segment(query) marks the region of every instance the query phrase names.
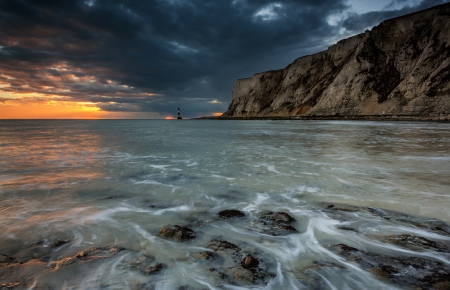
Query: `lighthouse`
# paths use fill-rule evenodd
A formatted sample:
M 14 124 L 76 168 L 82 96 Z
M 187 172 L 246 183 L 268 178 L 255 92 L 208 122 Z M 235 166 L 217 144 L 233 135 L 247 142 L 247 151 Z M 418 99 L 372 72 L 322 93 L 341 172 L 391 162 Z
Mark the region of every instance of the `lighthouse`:
M 181 115 L 180 114 L 180 108 L 178 108 L 177 120 L 178 119 L 182 119 Z

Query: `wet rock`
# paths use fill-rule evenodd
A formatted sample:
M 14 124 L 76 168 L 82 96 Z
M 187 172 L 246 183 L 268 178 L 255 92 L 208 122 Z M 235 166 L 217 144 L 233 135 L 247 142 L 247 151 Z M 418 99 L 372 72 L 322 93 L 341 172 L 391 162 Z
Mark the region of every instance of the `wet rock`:
M 54 261 L 50 263 L 50 267 L 56 270 L 62 267 L 65 267 L 77 262 L 94 260 L 104 258 L 108 258 L 125 249 L 118 247 L 114 247 L 106 248 L 96 247 L 90 249 L 84 250 L 79 252 L 73 256 L 71 256 Z
M 39 259 L 50 255 L 52 251 L 52 247 L 45 247 L 43 242 L 42 241 L 40 242 L 34 243 L 29 246 L 26 248 L 14 254 L 14 256 L 17 262 L 22 262 L 20 263 L 26 262 L 33 259 Z
M 324 208 L 323 210 L 335 218 L 343 221 L 352 220 L 351 213 L 357 212 L 378 217 L 391 222 L 396 225 L 401 225 L 416 228 L 421 228 L 440 235 L 450 236 L 450 226 L 442 221 L 434 219 L 426 219 L 397 212 L 388 210 L 370 207 L 363 207 L 341 204 L 318 203 L 320 206 Z
M 380 241 L 394 244 L 401 247 L 409 249 L 413 251 L 420 251 L 431 250 L 441 252 L 450 252 L 450 247 L 442 243 L 436 242 L 425 238 L 407 234 L 400 235 L 396 235 L 384 236 Z
M 136 268 L 141 272 L 147 275 L 152 275 L 157 273 L 165 267 L 165 265 L 156 261 L 154 257 L 147 255 L 138 254 L 140 255 L 137 257 L 132 258 L 124 259 L 126 264 L 127 264 L 132 268 Z
M 209 248 L 217 252 L 227 254 L 233 254 L 239 252 L 241 249 L 237 246 L 236 245 L 226 241 L 222 240 L 212 240 L 207 246 L 207 248 Z
M 362 268 L 367 270 L 380 277 L 388 279 L 392 282 L 403 287 L 410 287 L 420 289 L 432 289 L 436 285 L 445 285 L 450 282 L 450 266 L 439 261 L 420 257 L 408 256 L 394 256 L 368 252 L 349 246 L 343 244 L 339 244 L 332 247 L 334 251 L 350 260 L 357 262 Z
M 63 240 L 55 239 L 53 240 L 45 240 L 32 243 L 28 246 L 13 255 L 15 261 L 22 263 L 26 262 L 33 259 L 40 259 L 44 261 L 48 261 L 53 250 L 58 248 L 70 242 L 69 240 Z M 1 262 L 1 255 L 0 260 Z
M 159 263 L 153 266 L 148 267 L 145 269 L 145 273 L 148 275 L 154 274 L 158 272 L 163 268 L 163 264 L 161 263 Z
M 163 227 L 162 227 L 159 232 L 160 236 L 168 238 L 172 238 L 180 242 L 188 241 L 194 238 L 195 238 L 195 234 L 193 230 L 189 228 L 176 225 L 167 225 Z
M 369 270 L 371 273 L 379 277 L 384 278 L 389 278 L 391 277 L 392 269 L 391 269 L 384 267 L 374 267 Z
M 117 247 L 113 246 L 115 247 L 110 247 L 109 250 L 110 253 L 118 253 L 126 249 L 121 247 Z
M 57 248 L 70 242 L 69 240 L 62 240 L 57 239 L 53 240 L 50 244 L 51 248 Z
M 228 274 L 236 280 L 248 283 L 259 284 L 267 284 L 270 279 L 275 276 L 275 275 L 267 271 L 267 264 L 261 265 L 261 260 L 254 256 L 255 253 L 251 253 L 244 251 L 236 245 L 223 240 L 213 240 L 206 246 L 211 249 L 212 249 L 224 258 L 225 264 L 232 265 L 223 272 L 218 271 L 226 280 L 230 277 L 223 273 L 228 271 Z M 217 268 L 213 268 L 216 272 Z
M 296 220 L 293 218 L 288 214 L 284 212 L 269 212 L 264 214 L 263 214 L 262 218 L 273 221 L 273 222 L 278 223 L 283 223 L 288 224 Z
M 254 282 L 253 281 L 253 275 L 252 271 L 248 270 L 241 266 L 239 266 L 231 268 L 231 272 L 232 272 L 236 280 L 244 281 L 250 283 Z
M 339 211 L 352 212 L 356 212 L 361 209 L 359 208 L 354 206 L 342 204 L 325 204 L 326 208 L 335 211 Z
M 292 233 L 298 231 L 290 224 L 296 220 L 288 214 L 284 212 L 267 212 L 263 213 L 257 221 L 253 223 L 253 226 L 268 234 L 276 236 L 279 235 L 284 235 Z
M 338 226 L 337 228 L 341 230 L 348 231 L 359 232 L 358 230 L 350 227 L 344 226 Z
M 252 256 L 253 255 L 248 254 L 244 259 L 242 262 L 242 266 L 247 269 L 250 269 L 258 267 L 259 263 L 259 260 Z
M 437 290 L 449 290 L 450 288 L 450 282 L 446 281 L 448 282 L 440 282 L 433 284 L 433 288 Z
M 16 281 L 17 282 L 13 282 L 3 283 L 0 285 L 0 290 L 13 289 L 18 289 L 18 287 L 23 286 L 24 286 L 24 283 Z
M 310 269 L 328 268 L 335 268 L 344 269 L 346 268 L 342 266 L 334 263 L 331 263 L 327 261 L 313 261 L 313 263 L 304 268 L 303 271 L 312 270 Z
M 228 210 L 224 210 L 218 213 L 219 217 L 222 219 L 238 218 L 245 217 L 245 214 L 242 212 L 237 210 L 227 209 Z
M 214 267 L 208 267 L 206 270 L 211 273 L 216 273 L 222 281 L 223 280 L 228 280 L 230 282 L 232 281 L 230 280 L 228 275 L 226 273 L 219 271 Z
M 203 252 L 199 252 L 201 253 L 194 254 L 194 257 L 198 259 L 209 260 L 213 260 L 218 257 L 217 256 L 215 253 L 209 251 L 205 251 Z
M 14 261 L 14 258 L 11 257 L 6 255 L 0 254 L 0 263 L 9 263 Z

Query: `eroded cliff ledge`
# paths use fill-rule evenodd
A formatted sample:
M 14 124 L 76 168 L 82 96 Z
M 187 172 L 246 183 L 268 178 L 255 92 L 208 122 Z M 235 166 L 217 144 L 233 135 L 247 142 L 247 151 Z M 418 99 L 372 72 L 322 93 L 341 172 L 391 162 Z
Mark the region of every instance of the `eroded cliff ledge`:
M 284 69 L 259 73 L 250 78 L 237 80 L 232 93 L 232 101 L 224 117 L 253 117 L 332 116 L 427 116 L 448 118 L 450 113 L 450 2 L 423 11 L 397 18 L 384 21 L 370 31 L 340 41 L 323 52 L 299 58 Z

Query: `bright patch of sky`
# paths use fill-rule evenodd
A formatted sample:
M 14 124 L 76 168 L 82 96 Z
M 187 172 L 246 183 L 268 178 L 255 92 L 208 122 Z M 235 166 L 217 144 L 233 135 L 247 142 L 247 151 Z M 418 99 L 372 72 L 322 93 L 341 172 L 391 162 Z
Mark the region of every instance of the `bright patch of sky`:
M 83 2 L 85 3 L 85 4 L 89 6 L 93 6 L 95 4 L 95 0 L 87 0 Z
M 375 1 L 371 0 L 347 0 L 347 4 L 351 5 L 351 10 L 359 14 L 362 14 L 374 11 L 387 10 L 391 10 L 400 9 L 406 6 L 415 6 L 421 1 L 417 0 L 379 0 Z
M 188 46 L 181 44 L 177 42 L 173 41 L 174 42 L 169 42 L 175 49 L 175 51 L 187 53 L 194 53 L 198 52 L 198 49 L 192 48 Z
M 326 20 L 327 20 L 327 23 L 331 26 L 336 26 L 339 24 L 348 17 L 348 12 L 341 12 L 343 13 L 329 15 Z
M 352 13 L 362 14 L 375 11 L 390 10 L 397 10 L 402 8 L 406 6 L 414 6 L 420 3 L 420 0 L 380 0 L 376 1 L 370 0 L 347 0 L 347 4 L 350 6 L 349 10 L 344 11 L 334 14 L 328 16 L 326 20 L 330 26 L 337 26 L 343 21 Z
M 272 3 L 263 7 L 255 13 L 253 17 L 255 20 L 258 19 L 265 21 L 277 20 L 275 19 L 279 18 L 279 10 L 284 6 L 280 3 Z

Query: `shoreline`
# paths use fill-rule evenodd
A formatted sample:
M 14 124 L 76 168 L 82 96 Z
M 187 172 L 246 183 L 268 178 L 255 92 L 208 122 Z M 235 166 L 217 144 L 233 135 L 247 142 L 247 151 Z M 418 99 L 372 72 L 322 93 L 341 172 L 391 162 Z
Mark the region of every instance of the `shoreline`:
M 343 121 L 353 120 L 362 121 L 360 120 L 371 121 L 405 121 L 434 122 L 450 122 L 450 116 L 420 116 L 398 115 L 348 115 L 346 116 L 274 116 L 256 117 L 258 116 L 250 117 L 220 116 L 205 116 L 191 119 L 198 120 L 345 120 Z

